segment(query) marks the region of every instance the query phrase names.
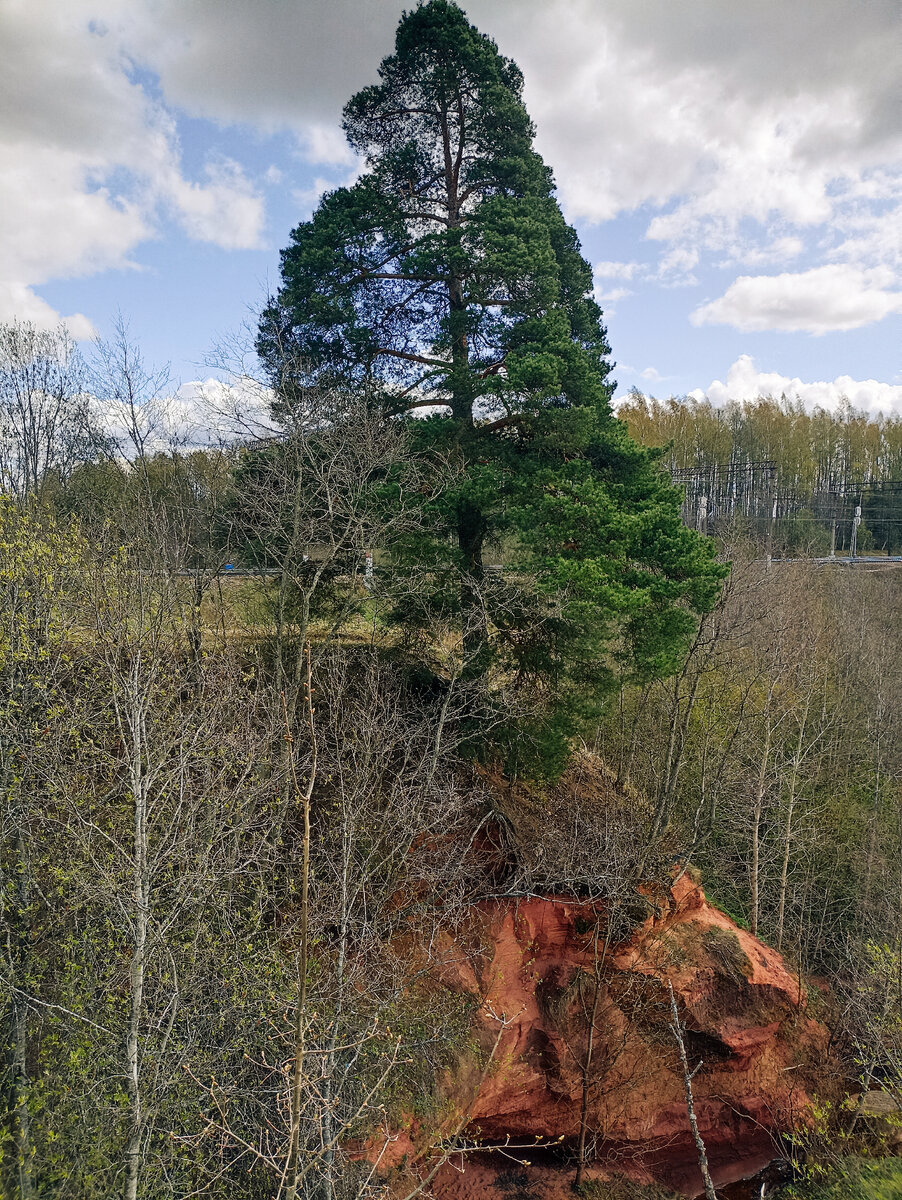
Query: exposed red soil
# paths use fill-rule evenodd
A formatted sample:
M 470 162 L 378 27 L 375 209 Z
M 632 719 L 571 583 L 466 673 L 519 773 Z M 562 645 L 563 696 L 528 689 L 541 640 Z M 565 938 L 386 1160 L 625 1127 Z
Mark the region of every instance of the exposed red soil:
M 779 956 L 708 903 L 701 887 L 684 874 L 625 943 L 611 949 L 596 970 L 595 930 L 604 938 L 604 913 L 569 896 L 548 896 L 516 901 L 486 901 L 476 907 L 471 935 L 442 945 L 440 974 L 444 986 L 471 995 L 478 1004 L 474 1027 L 484 1061 L 465 1056 L 441 1083 L 469 1137 L 484 1144 L 508 1142 L 535 1149 L 482 1150 L 444 1165 L 432 1185 L 439 1200 L 510 1200 L 519 1185 L 529 1196 L 549 1200 L 572 1196 L 572 1154 L 579 1136 L 584 1064 L 596 976 L 600 990 L 586 1115 L 594 1161 L 586 1177 L 604 1178 L 613 1171 L 696 1195 L 702 1185 L 688 1124 L 684 1088 L 668 1027 L 668 980 L 686 1024 L 689 1060 L 705 1062 L 693 1082 L 697 1115 L 716 1183 L 724 1184 L 752 1173 L 776 1156 L 776 1137 L 803 1117 L 811 1101 L 807 1089 L 827 1046 L 827 1030 L 804 1015 L 804 989 Z M 413 1123 L 386 1151 L 385 1166 L 417 1158 L 417 1129 Z M 490 1069 L 482 1065 L 495 1045 Z
M 696 1113 L 716 1185 L 752 1175 L 779 1154 L 779 1136 L 807 1119 L 811 1089 L 823 1075 L 829 1041 L 826 1027 L 806 1016 L 804 987 L 779 955 L 710 904 L 689 871 L 668 888 L 647 891 L 634 919 L 640 923 L 606 940 L 610 913 L 568 894 L 485 900 L 473 906 L 468 926 L 431 943 L 428 954 L 436 985 L 473 998 L 473 1048 L 439 1082 L 449 1112 L 442 1129 L 481 1148 L 447 1162 L 431 1182 L 437 1200 L 570 1200 L 584 1089 L 584 1073 L 593 1006 L 595 1021 L 586 1103 L 589 1157 L 586 1178 L 604 1179 L 617 1174 L 664 1185 L 691 1197 L 702 1192 L 695 1146 L 689 1128 L 684 1085 L 671 1032 L 668 982 L 674 989 L 691 1064 L 704 1062 L 693 1081 Z M 555 847 L 542 839 L 544 800 L 493 777 L 487 778 L 520 845 L 548 855 Z M 618 790 L 596 759 L 564 777 L 552 804 L 587 803 L 601 810 L 633 801 Z M 381 1166 L 428 1172 L 430 1136 L 411 1118 L 379 1150 Z M 485 855 L 498 852 L 490 838 Z

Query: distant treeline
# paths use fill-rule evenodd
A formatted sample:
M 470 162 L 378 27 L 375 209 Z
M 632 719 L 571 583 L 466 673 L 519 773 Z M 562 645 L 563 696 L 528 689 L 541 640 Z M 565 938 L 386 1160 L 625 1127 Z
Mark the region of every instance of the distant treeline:
M 737 401 L 719 409 L 709 401 L 688 397 L 659 400 L 634 391 L 618 412 L 633 436 L 646 445 L 666 446 L 664 462 L 685 492 L 684 518 L 693 526 L 713 531 L 738 520 L 746 524 L 753 535 L 772 541 L 775 552 L 827 554 L 833 545 L 838 553 L 849 550 L 855 509 L 860 503 L 862 520 L 857 537 L 857 552 L 902 553 L 902 416 L 867 415 L 852 408 L 806 411 L 800 403 L 784 398 Z

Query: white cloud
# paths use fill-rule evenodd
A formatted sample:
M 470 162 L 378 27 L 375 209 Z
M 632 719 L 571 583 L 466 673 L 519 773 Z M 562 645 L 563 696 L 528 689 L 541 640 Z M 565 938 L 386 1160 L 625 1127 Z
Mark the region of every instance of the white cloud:
M 337 179 L 317 176 L 309 188 L 295 189 L 292 193 L 292 198 L 299 207 L 298 216 L 299 220 L 308 220 L 313 213 L 323 195 L 328 192 L 340 187 L 351 187 L 358 177 L 360 172 L 360 165 L 355 161 L 351 171 L 341 178 Z
M 229 159 L 218 163 L 208 163 L 205 168 L 207 183 L 203 185 L 184 179 L 177 170 L 170 171 L 163 194 L 175 210 L 176 217 L 190 237 L 228 249 L 260 248 L 261 243 L 262 207 L 259 195 L 245 178 L 238 164 Z
M 611 306 L 621 299 L 633 294 L 631 289 L 622 287 L 618 287 L 609 290 L 595 289 L 595 298 L 598 303 L 606 307 L 609 316 L 612 310 Z
M 553 165 L 570 217 L 600 222 L 620 213 L 651 209 L 647 237 L 662 244 L 661 282 L 694 282 L 693 268 L 674 260 L 709 253 L 750 266 L 787 263 L 803 252 L 803 238 L 816 256 L 811 266 L 831 261 L 893 266 L 902 273 L 899 250 L 902 222 L 902 129 L 898 121 L 898 81 L 902 73 L 902 41 L 897 0 L 794 0 L 761 0 L 753 5 L 702 0 L 680 5 L 664 0 L 564 0 L 518 5 L 518 21 L 504 23 L 503 4 L 486 1 L 469 6 L 477 22 L 485 11 L 489 29 L 525 69 L 527 101 L 537 123 L 540 149 Z
M 619 261 L 602 261 L 595 264 L 593 270 L 595 279 L 620 278 L 630 281 L 641 268 L 641 264 L 634 261 L 623 262 Z
M 878 205 L 874 210 L 860 209 L 843 222 L 839 234 L 844 237 L 829 253 L 832 258 L 864 266 L 887 265 L 902 276 L 902 205 Z M 902 193 L 902 181 L 898 187 Z
M 352 92 L 373 81 L 378 60 L 392 50 L 394 30 L 405 4 L 403 0 L 314 0 L 303 3 L 264 0 L 200 0 L 95 0 L 93 7 L 103 2 L 115 12 L 114 27 L 133 55 L 158 74 L 167 102 L 195 115 L 226 123 L 251 124 L 267 133 L 286 128 L 313 139 L 319 151 L 325 143 L 317 141 L 316 126 L 336 127 L 342 106 Z
M 728 265 L 732 262 L 739 262 L 747 266 L 757 266 L 775 263 L 781 265 L 799 256 L 806 247 L 802 238 L 788 235 L 777 238 L 771 242 L 757 246 L 739 241 L 729 250 L 727 259 L 723 265 Z
M 697 247 L 676 245 L 662 256 L 658 267 L 657 278 L 668 286 L 690 286 L 698 282 L 692 270 L 698 265 L 700 255 Z
M 188 450 L 214 446 L 225 446 L 251 438 L 271 436 L 275 431 L 270 414 L 272 394 L 266 385 L 252 379 L 242 379 L 230 383 L 216 378 L 181 383 L 173 392 L 159 396 L 139 409 L 136 420 L 146 454 L 175 449 Z M 132 429 L 133 415 L 115 400 L 104 400 L 94 397 L 93 404 L 96 420 L 104 432 L 113 442 L 122 458 L 133 459 L 136 450 Z
M 808 382 L 775 373 L 758 371 L 751 356 L 742 355 L 731 365 L 725 382 L 715 380 L 705 388 L 692 390 L 688 396 L 700 400 L 706 399 L 719 407 L 734 400 L 751 400 L 768 397 L 779 398 L 783 396 L 801 402 L 809 411 L 819 407 L 833 412 L 847 404 L 867 413 L 902 413 L 902 385 L 894 385 L 874 380 L 857 381 L 844 375 L 832 381 Z
M 781 330 L 822 334 L 853 329 L 902 311 L 902 291 L 893 290 L 894 273 L 885 267 L 863 269 L 843 264 L 825 266 L 797 274 L 785 273 L 774 276 L 741 276 L 731 284 L 723 296 L 696 309 L 690 316 L 692 324 L 725 323 L 741 331 Z
M 648 237 L 661 245 L 657 273 L 630 262 L 598 264 L 597 278 L 656 278 L 665 285 L 691 284 L 705 254 L 751 267 L 794 261 L 807 245 L 817 257 L 803 264 L 888 268 L 902 281 L 902 129 L 898 121 L 898 83 L 902 70 L 898 0 L 758 0 L 754 5 L 708 0 L 519 0 L 514 21 L 510 0 L 468 0 L 467 13 L 525 70 L 526 103 L 537 123 L 538 147 L 554 168 L 569 217 L 593 222 L 645 210 Z M 131 264 L 135 246 L 157 232 L 160 211 L 172 212 L 189 235 L 230 249 L 260 245 L 264 208 L 256 188 L 234 164 L 214 163 L 197 178 L 186 173 L 172 120 L 173 111 L 270 133 L 288 129 L 306 161 L 354 170 L 339 125 L 341 105 L 356 89 L 374 80 L 379 58 L 390 51 L 403 0 L 96 0 L 8 0 L 0 17 L 5 54 L 0 99 L 8 116 L 0 144 L 0 203 L 5 219 L 0 235 L 0 275 L 9 290 Z M 827 329 L 879 318 L 882 305 L 871 295 Z
M 342 130 L 337 126 L 317 122 L 313 122 L 303 129 L 300 139 L 302 156 L 310 163 L 321 165 L 344 165 L 351 166 L 356 163 L 356 157 L 349 146 Z
M 227 444 L 250 438 L 271 436 L 275 432 L 270 413 L 273 396 L 271 389 L 262 382 L 248 378 L 227 382 L 214 377 L 182 384 L 169 402 L 168 421 L 174 436 L 192 446 Z
M 673 220 L 667 236 L 690 219 L 752 217 L 759 221 L 775 210 L 802 224 L 820 220 L 833 209 L 826 184 L 898 151 L 900 138 L 892 120 L 899 71 L 898 10 L 892 0 L 877 0 L 865 7 L 846 0 L 798 0 L 793 5 L 764 0 L 753 6 L 697 2 L 676 6 L 666 0 L 610 0 L 603 6 L 588 0 L 558 0 L 539 11 L 530 4 L 504 37 L 527 72 L 527 88 L 543 145 L 549 149 L 573 211 L 590 219 L 604 219 L 613 212 L 686 196 L 689 205 Z M 597 156 L 586 152 L 594 143 L 600 147 Z
M 618 280 L 631 281 L 643 267 L 637 262 L 601 261 L 593 267 L 593 276 L 595 281 L 594 294 L 595 299 L 604 309 L 608 317 L 616 312 L 613 306 L 620 300 L 633 294 L 633 289 L 623 286 L 612 286 L 611 281 Z
M 29 322 L 39 329 L 52 330 L 62 321 L 68 329 L 71 336 L 77 340 L 85 340 L 95 336 L 96 330 L 90 319 L 80 312 L 62 316 L 32 290 L 23 284 L 0 280 L 0 323 L 17 320 Z
M 510 0 L 468 0 L 467 13 L 525 70 L 527 103 L 537 122 L 540 147 L 554 168 L 571 215 L 596 222 L 641 205 L 670 206 L 652 226 L 653 236 L 669 240 L 686 233 L 715 239 L 743 216 L 767 223 L 773 214 L 806 227 L 829 219 L 837 204 L 837 181 L 864 198 L 866 174 L 902 157 L 902 134 L 897 121 L 898 81 L 902 69 L 897 0 L 794 0 L 759 0 L 754 6 L 699 0 L 681 6 L 662 0 L 522 0 L 512 22 Z M 222 0 L 93 0 L 92 8 L 111 12 L 110 23 L 130 53 L 158 73 L 166 100 L 197 116 L 296 132 L 311 162 L 345 162 L 347 152 L 337 126 L 341 105 L 356 89 L 374 80 L 379 57 L 390 52 L 404 0 L 333 0 L 291 5 L 281 0 Z
M 97 18 L 115 14 L 116 0 L 33 0 L 0 8 L 0 31 L 5 51 L 0 97 L 4 113 L 0 147 L 0 320 L 16 315 L 50 323 L 58 316 L 32 290 L 51 279 L 71 278 L 134 265 L 132 253 L 141 242 L 156 235 L 161 211 L 170 212 L 190 236 L 228 248 L 259 246 L 263 217 L 262 201 L 236 163 L 212 162 L 199 182 L 185 175 L 173 118 L 134 78 L 126 45 Z M 79 314 L 69 319 L 72 332 L 89 333 L 90 322 Z

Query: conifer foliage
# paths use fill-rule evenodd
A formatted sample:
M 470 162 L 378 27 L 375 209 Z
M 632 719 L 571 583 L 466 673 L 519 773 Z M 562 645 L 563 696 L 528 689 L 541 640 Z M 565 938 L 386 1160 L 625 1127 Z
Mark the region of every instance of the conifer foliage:
M 533 127 L 522 101 L 522 74 L 451 0 L 429 0 L 401 18 L 394 53 L 380 64 L 380 82 L 352 96 L 344 111 L 344 130 L 365 168 L 356 183 L 325 195 L 311 220 L 296 227 L 282 256 L 282 285 L 260 322 L 259 350 L 282 388 L 286 362 L 305 364 L 289 383 L 367 390 L 390 416 L 410 422 L 415 446 L 453 465 L 452 481 L 429 508 L 428 534 L 397 553 L 429 566 L 430 605 L 417 605 L 426 620 L 454 616 L 461 622 L 466 672 L 482 679 L 499 663 L 506 678 L 537 680 L 550 696 L 585 695 L 610 677 L 609 651 L 615 639 L 642 672 L 668 670 L 679 655 L 698 612 L 714 602 L 721 575 L 705 543 L 680 525 L 678 493 L 658 473 L 658 453 L 638 447 L 611 413 L 610 351 L 600 309 L 592 296 L 592 272 L 555 198 L 552 173 L 533 148 Z M 504 577 L 484 570 L 492 557 L 507 568 Z

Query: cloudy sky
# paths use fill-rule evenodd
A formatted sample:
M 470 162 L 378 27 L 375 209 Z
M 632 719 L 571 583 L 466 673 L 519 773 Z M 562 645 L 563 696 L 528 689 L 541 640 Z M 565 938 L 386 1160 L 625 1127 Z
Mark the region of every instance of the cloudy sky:
M 521 65 L 541 152 L 554 169 L 562 205 L 579 232 L 607 316 L 621 394 L 633 386 L 660 396 L 697 390 L 716 399 L 787 390 L 812 403 L 833 404 L 843 392 L 862 408 L 902 411 L 902 10 L 896 0 L 473 0 L 465 6 L 472 20 Z M 196 379 L 214 342 L 244 321 L 278 280 L 278 254 L 292 226 L 309 215 L 319 193 L 354 175 L 338 125 L 341 106 L 353 92 L 374 79 L 379 59 L 389 51 L 404 0 L 0 0 L 0 38 L 5 52 L 0 84 L 0 320 L 18 316 L 49 324 L 62 315 L 78 337 L 106 331 L 120 309 L 151 360 L 168 361 L 183 380 Z

